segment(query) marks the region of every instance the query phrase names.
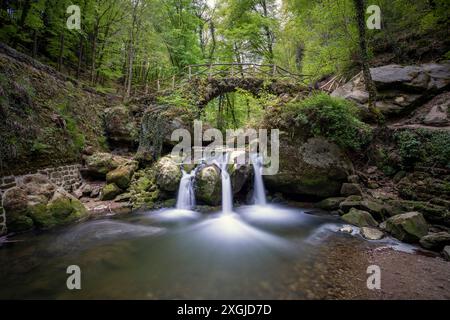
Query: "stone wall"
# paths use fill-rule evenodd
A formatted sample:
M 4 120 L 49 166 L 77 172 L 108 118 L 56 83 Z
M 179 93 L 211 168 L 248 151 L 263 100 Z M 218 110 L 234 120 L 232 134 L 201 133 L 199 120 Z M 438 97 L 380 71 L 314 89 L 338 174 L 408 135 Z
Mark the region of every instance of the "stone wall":
M 6 234 L 6 219 L 5 212 L 2 205 L 2 196 L 0 193 L 0 236 Z
M 81 176 L 80 171 L 81 165 L 77 164 L 72 165 L 65 165 L 57 167 L 52 167 L 41 169 L 36 172 L 31 172 L 28 174 L 39 173 L 45 175 L 49 178 L 50 181 L 59 187 L 62 187 L 66 190 L 70 192 L 77 188 L 81 185 Z M 19 176 L 12 176 L 0 177 L 0 195 L 4 193 L 8 189 L 17 186 L 25 175 Z

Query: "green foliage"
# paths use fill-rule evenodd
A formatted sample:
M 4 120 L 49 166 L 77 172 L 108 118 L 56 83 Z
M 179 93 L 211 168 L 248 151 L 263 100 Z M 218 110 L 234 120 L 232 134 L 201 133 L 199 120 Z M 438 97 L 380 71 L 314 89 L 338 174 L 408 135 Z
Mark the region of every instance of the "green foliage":
M 402 166 L 409 167 L 416 165 L 446 167 L 450 168 L 450 133 L 443 131 L 433 131 L 422 129 L 420 129 L 415 131 L 405 130 L 397 132 L 394 136 L 398 152 L 402 159 Z
M 345 149 L 359 150 L 369 142 L 371 137 L 371 131 L 370 127 L 358 119 L 358 112 L 357 107 L 347 100 L 332 97 L 324 93 L 316 93 L 311 96 L 303 100 L 290 103 L 286 106 L 290 113 L 293 117 L 296 124 L 302 132 L 314 136 L 320 136 L 325 137 L 336 143 Z

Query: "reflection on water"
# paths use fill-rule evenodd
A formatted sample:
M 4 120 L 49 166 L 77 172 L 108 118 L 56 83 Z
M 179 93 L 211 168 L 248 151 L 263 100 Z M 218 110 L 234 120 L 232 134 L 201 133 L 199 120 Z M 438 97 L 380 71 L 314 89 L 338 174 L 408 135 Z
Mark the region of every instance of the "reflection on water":
M 20 241 L 0 248 L 0 298 L 53 298 L 80 299 L 96 298 L 113 299 L 177 299 L 304 298 L 308 285 L 286 285 L 310 277 L 317 277 L 316 262 L 325 259 L 320 256 L 321 240 L 337 236 L 345 242 L 348 236 L 335 232 L 341 225 L 336 217 L 319 217 L 305 214 L 301 210 L 279 206 L 246 206 L 235 209 L 236 213 L 201 215 L 190 210 L 167 209 L 133 215 L 121 220 L 92 221 L 53 232 L 17 237 Z M 66 289 L 66 267 L 74 264 L 80 266 L 82 273 L 82 290 L 70 291 Z

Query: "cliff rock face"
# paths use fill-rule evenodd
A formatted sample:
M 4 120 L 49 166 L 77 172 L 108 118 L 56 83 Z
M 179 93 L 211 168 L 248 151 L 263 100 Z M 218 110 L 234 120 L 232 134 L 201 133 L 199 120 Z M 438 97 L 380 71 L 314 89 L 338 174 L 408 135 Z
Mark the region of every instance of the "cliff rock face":
M 407 114 L 428 100 L 435 95 L 448 89 L 450 82 L 450 62 L 439 63 L 441 64 L 433 63 L 425 64 L 414 66 L 388 65 L 375 68 L 371 68 L 371 74 L 378 91 L 378 96 L 376 105 L 381 112 L 387 117 L 392 117 Z M 359 74 L 347 83 L 333 92 L 332 96 L 345 98 L 353 101 L 359 105 L 363 113 L 367 114 L 367 104 L 369 96 L 365 88 L 362 74 Z M 448 107 L 444 102 L 440 108 L 433 110 L 433 114 L 428 117 L 427 122 L 444 122 L 441 114 L 436 120 L 436 114 L 439 113 L 445 113 Z
M 311 138 L 303 143 L 299 142 L 295 143 L 282 142 L 280 149 L 280 168 L 278 174 L 264 176 L 264 180 L 268 188 L 273 191 L 282 192 L 294 196 L 310 196 L 320 198 L 325 198 L 339 195 L 343 182 L 347 182 L 347 176 L 351 174 L 353 169 L 353 165 L 343 151 L 336 145 L 323 138 Z

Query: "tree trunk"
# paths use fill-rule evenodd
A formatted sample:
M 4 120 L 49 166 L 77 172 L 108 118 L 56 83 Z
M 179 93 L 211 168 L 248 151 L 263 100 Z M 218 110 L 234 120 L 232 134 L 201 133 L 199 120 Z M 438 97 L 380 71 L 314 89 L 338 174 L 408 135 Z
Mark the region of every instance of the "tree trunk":
M 78 58 L 78 59 L 77 71 L 76 76 L 78 80 L 80 77 L 82 61 L 83 54 L 83 37 L 80 33 L 79 49 Z
M 353 0 L 354 2 L 356 13 L 356 17 L 359 35 L 360 58 L 366 89 L 369 94 L 369 110 L 376 120 L 379 121 L 381 120 L 381 114 L 379 110 L 375 107 L 375 102 L 377 94 L 376 88 L 371 76 L 368 59 L 367 46 L 366 38 L 365 13 L 365 5 L 364 0 Z
M 63 55 L 64 47 L 64 35 L 62 32 L 60 35 L 60 46 L 59 50 L 58 65 L 58 71 L 61 72 L 62 66 Z

